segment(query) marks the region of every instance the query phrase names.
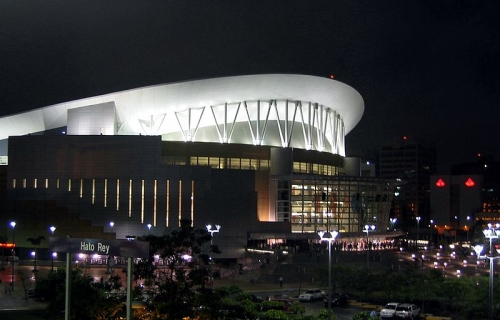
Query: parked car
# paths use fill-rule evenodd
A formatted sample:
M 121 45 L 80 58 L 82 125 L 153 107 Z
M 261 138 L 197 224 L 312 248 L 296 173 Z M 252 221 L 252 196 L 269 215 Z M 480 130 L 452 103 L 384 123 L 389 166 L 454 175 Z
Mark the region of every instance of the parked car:
M 295 311 L 292 307 L 294 303 L 291 299 L 283 298 L 270 298 L 270 300 L 268 301 L 263 301 L 261 306 L 261 310 L 264 311 L 270 310 L 272 309 L 277 310 L 281 310 L 287 313 L 295 313 Z M 268 302 L 279 302 L 280 304 L 278 305 L 272 304 Z
M 395 316 L 395 312 L 398 305 L 400 305 L 400 303 L 398 302 L 390 302 L 385 305 L 380 312 L 380 318 L 383 319 L 392 318 Z
M 420 313 L 420 309 L 417 305 L 413 304 L 408 304 L 404 303 L 406 304 L 401 304 L 396 307 L 395 313 L 395 317 L 405 319 L 413 319 L 411 320 L 418 318 Z
M 344 306 L 349 305 L 349 298 L 347 294 L 341 293 L 334 293 L 336 294 L 332 294 L 331 301 L 331 305 L 334 306 Z M 328 307 L 329 296 L 325 297 L 324 302 L 325 308 L 329 308 Z
M 310 290 L 306 290 L 304 293 L 300 294 L 298 299 L 301 301 L 311 301 L 324 298 L 325 295 L 323 291 L 318 289 L 308 289 Z

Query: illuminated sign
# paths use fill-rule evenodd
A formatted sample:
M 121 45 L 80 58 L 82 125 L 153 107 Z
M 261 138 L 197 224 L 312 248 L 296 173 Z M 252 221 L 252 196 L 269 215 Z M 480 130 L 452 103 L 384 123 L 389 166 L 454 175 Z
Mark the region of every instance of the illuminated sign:
M 0 243 L 0 248 L 11 248 L 15 247 L 15 244 L 11 243 Z
M 90 254 L 95 253 L 100 254 L 104 254 L 123 257 L 130 257 L 149 258 L 149 242 L 141 241 L 119 240 L 93 239 L 69 238 L 61 238 L 49 237 L 49 250 L 60 252 L 71 252 L 73 253 L 78 252 Z
M 436 186 L 439 187 L 443 187 L 445 186 L 445 182 L 440 178 L 436 183 Z
M 475 186 L 475 182 L 469 177 L 467 181 L 466 180 L 465 184 L 467 187 L 471 187 Z

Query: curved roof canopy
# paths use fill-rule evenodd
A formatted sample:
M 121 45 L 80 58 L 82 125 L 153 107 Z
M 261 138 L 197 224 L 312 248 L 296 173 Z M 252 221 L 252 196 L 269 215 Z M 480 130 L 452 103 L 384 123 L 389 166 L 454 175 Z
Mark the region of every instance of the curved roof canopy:
M 67 126 L 69 134 L 162 135 L 162 140 L 174 140 L 256 144 L 320 150 L 345 155 L 344 137 L 361 119 L 364 109 L 364 103 L 360 94 L 350 86 L 332 79 L 303 75 L 275 74 L 225 77 L 152 86 L 113 93 L 57 104 L 18 114 L 0 118 L 0 140 L 12 136 L 29 134 Z

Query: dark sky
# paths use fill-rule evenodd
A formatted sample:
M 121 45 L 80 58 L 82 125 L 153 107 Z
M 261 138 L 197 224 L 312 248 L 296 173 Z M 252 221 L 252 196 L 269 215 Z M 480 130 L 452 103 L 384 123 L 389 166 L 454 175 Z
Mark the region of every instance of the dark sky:
M 442 0 L 436 1 L 404 0 L 253 1 L 118 0 L 95 1 L 65 0 L 0 0 L 0 116 L 76 99 L 155 84 L 232 75 L 267 73 L 297 73 L 328 77 L 332 73 L 336 79 L 357 89 L 365 100 L 365 113 L 360 123 L 347 137 L 347 150 L 376 149 L 382 141 L 405 135 L 421 141 L 434 143 L 438 150 L 440 170 L 445 170 L 451 164 L 473 160 L 478 152 L 500 155 L 500 136 L 498 123 L 500 116 L 500 1 Z

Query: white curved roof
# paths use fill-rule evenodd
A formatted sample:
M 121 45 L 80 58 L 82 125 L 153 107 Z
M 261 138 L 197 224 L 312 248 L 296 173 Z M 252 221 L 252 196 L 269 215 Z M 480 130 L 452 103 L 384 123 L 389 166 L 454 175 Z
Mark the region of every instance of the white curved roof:
M 364 103 L 360 94 L 350 86 L 332 79 L 303 75 L 273 74 L 226 77 L 159 85 L 123 91 L 57 104 L 18 114 L 0 118 L 0 140 L 10 136 L 23 135 L 68 126 L 68 110 L 113 102 L 116 109 L 117 131 L 111 134 L 147 134 L 162 135 L 164 140 L 197 140 L 194 136 L 198 135 L 198 140 L 207 141 L 217 139 L 221 142 L 254 143 L 319 149 L 342 154 L 344 137 L 361 119 L 364 109 Z

